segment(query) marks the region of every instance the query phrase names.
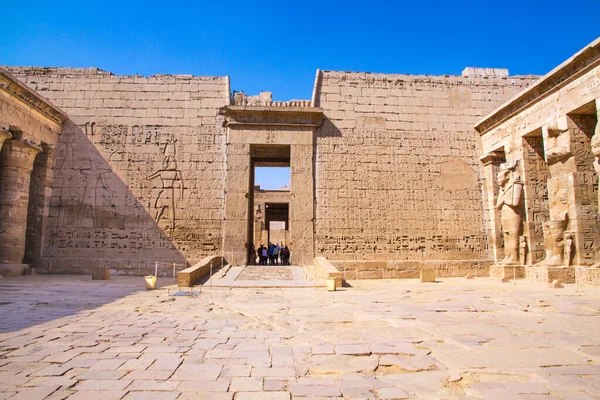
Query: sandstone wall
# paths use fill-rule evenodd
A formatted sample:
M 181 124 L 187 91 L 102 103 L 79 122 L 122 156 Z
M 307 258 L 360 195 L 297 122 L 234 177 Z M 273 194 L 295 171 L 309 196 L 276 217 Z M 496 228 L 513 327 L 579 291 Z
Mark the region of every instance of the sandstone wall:
M 326 118 L 316 137 L 316 224 L 316 254 L 352 264 L 351 260 L 395 261 L 388 266 L 402 268 L 397 262 L 418 260 L 489 260 L 491 256 L 487 240 L 482 195 L 482 175 L 479 168 L 479 136 L 472 127 L 478 120 L 534 81 L 535 77 L 508 77 L 498 73 L 488 74 L 483 70 L 466 70 L 466 76 L 427 76 L 393 75 L 325 71 L 317 80 L 315 105 L 323 108 Z
M 155 76 L 147 78 L 136 76 L 117 76 L 95 69 L 74 69 L 11 67 L 9 71 L 66 112 L 70 117 L 55 149 L 56 158 L 47 239 L 41 260 L 37 260 L 38 266 L 49 267 L 52 261 L 53 271 L 83 272 L 98 264 L 112 267 L 120 273 L 135 274 L 153 270 L 155 261 L 193 263 L 209 255 L 219 254 L 221 250 L 225 170 L 225 134 L 218 108 L 229 103 L 229 81 L 227 77 Z

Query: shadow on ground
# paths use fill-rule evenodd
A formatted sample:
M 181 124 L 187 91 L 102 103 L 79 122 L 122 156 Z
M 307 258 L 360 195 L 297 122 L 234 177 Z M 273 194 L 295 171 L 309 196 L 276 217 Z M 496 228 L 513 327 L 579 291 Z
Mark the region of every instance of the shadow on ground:
M 95 309 L 134 293 L 145 290 L 145 282 L 143 277 L 112 277 L 109 281 L 92 280 L 90 275 L 39 275 L 35 276 L 23 276 L 0 279 L 0 334 L 15 331 L 76 314 L 81 311 Z M 175 283 L 172 278 L 159 278 L 157 283 L 158 287 Z

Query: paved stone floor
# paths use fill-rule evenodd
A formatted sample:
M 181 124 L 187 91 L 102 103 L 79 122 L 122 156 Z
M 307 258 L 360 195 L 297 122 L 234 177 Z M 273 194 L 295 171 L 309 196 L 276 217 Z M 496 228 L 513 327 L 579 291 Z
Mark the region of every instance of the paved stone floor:
M 250 266 L 233 266 L 220 270 L 213 274 L 211 278 L 204 283 L 205 286 L 218 287 L 253 288 L 259 287 L 268 288 L 289 288 L 312 287 L 318 286 L 327 287 L 323 279 L 314 279 L 315 272 L 313 266 L 304 268 L 300 266 L 248 265 Z
M 420 283 L 415 280 L 361 281 L 334 293 L 312 288 L 203 288 L 198 297 L 170 296 L 165 288 L 145 292 L 142 277 L 117 277 L 109 281 L 93 281 L 83 276 L 37 276 L 0 279 L 0 399 L 240 399 L 411 399 L 587 399 L 600 397 L 600 289 L 587 287 L 578 293 L 572 285 L 560 290 L 522 281 L 515 285 L 491 279 L 443 279 L 437 283 Z M 161 286 L 174 281 L 159 278 Z

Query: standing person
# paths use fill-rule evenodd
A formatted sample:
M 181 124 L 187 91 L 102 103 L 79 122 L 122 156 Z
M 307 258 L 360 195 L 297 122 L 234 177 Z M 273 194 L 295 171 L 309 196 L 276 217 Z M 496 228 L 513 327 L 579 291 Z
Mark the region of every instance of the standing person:
M 273 264 L 274 246 L 273 244 L 269 242 L 269 248 L 268 250 L 269 262 L 272 266 Z
M 274 265 L 278 265 L 278 262 L 281 248 L 278 243 L 274 246 L 273 253 L 273 255 Z
M 285 247 L 282 247 L 280 251 L 280 257 L 281 265 L 285 265 L 286 263 L 286 254 Z
M 261 265 L 266 265 L 267 263 L 267 248 L 262 245 L 261 243 L 261 255 L 260 259 Z
M 286 246 L 282 249 L 284 256 L 284 261 L 286 265 L 290 265 L 290 253 L 289 249 L 287 245 L 284 245 Z

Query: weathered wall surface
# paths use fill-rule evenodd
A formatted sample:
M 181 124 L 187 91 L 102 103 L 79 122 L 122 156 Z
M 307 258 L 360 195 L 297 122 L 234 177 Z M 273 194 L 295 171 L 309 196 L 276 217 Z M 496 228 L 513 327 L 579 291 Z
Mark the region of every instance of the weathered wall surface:
M 406 259 L 412 269 L 415 260 L 489 260 L 491 256 L 488 245 L 482 203 L 482 175 L 479 169 L 479 138 L 473 127 L 477 120 L 533 82 L 535 77 L 509 77 L 472 68 L 465 76 L 420 76 L 338 72 L 323 72 L 316 89 L 317 105 L 324 109 L 326 120 L 316 135 L 316 254 L 325 256 L 332 260 L 357 260 L 388 261 L 389 266 L 403 268 L 396 263 Z M 437 263 L 436 268 L 447 268 Z
M 221 252 L 225 169 L 225 134 L 218 108 L 229 103 L 229 83 L 226 77 L 158 76 L 146 78 L 135 76 L 117 76 L 95 69 L 73 69 L 9 67 L 11 73 L 64 110 L 70 118 L 55 150 L 56 158 L 46 247 L 38 264 L 48 267 L 52 259 L 53 271 L 83 271 L 98 263 L 118 269 L 120 273 L 136 274 L 151 269 L 155 260 L 193 262 Z

